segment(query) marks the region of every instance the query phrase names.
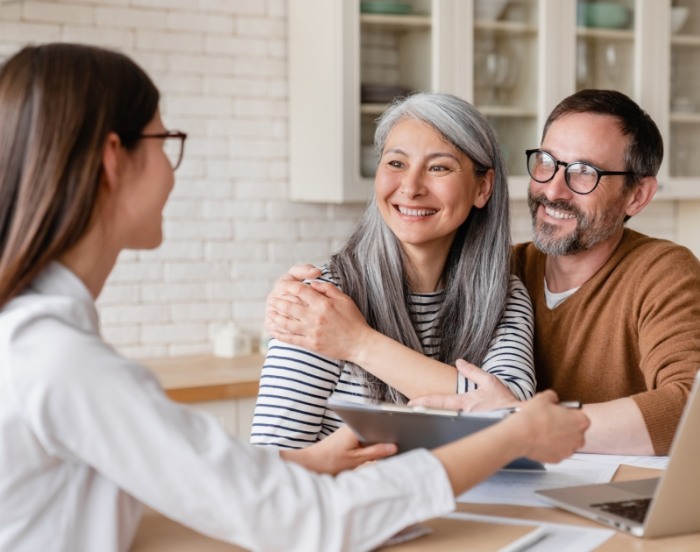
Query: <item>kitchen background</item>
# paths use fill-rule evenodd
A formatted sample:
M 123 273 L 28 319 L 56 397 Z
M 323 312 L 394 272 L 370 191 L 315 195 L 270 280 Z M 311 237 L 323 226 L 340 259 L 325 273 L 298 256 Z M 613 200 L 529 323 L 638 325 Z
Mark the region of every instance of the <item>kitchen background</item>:
M 176 173 L 177 183 L 165 212 L 165 245 L 153 252 L 129 252 L 122 255 L 98 302 L 105 338 L 127 356 L 142 358 L 211 353 L 214 334 L 231 320 L 257 339 L 262 327 L 265 297 L 275 279 L 295 262 L 324 262 L 346 237 L 365 206 L 358 204 L 327 204 L 289 201 L 289 97 L 287 16 L 289 0 L 0 0 L 0 60 L 25 44 L 53 41 L 85 42 L 119 49 L 131 56 L 150 73 L 163 94 L 161 107 L 166 127 L 189 132 L 183 163 Z M 700 255 L 699 201 L 657 199 L 629 225 L 648 234 L 683 242 Z M 514 242 L 530 238 L 530 220 L 525 200 L 514 200 L 512 214 Z M 325 23 L 308 14 L 309 33 Z

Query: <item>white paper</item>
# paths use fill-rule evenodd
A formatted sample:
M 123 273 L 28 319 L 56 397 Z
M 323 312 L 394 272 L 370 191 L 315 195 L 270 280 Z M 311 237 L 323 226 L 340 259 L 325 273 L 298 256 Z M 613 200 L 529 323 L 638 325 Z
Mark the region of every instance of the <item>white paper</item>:
M 503 504 L 542 507 L 554 507 L 538 499 L 534 491 L 542 489 L 610 482 L 617 469 L 617 464 L 578 460 L 570 458 L 565 460 L 558 464 L 546 464 L 546 470 L 501 470 L 484 482 L 459 496 L 456 501 L 472 503 Z
M 668 464 L 669 456 L 629 456 L 602 454 L 576 453 L 570 457 L 573 459 L 591 462 L 606 463 L 610 463 L 618 465 L 623 464 L 642 467 L 666 470 Z
M 525 519 L 483 515 L 460 512 L 455 512 L 445 517 L 485 523 L 496 523 L 514 525 L 536 525 L 544 529 L 546 534 L 539 540 L 531 544 L 526 548 L 527 552 L 588 552 L 594 550 L 616 534 L 613 529 L 583 527 L 574 525 L 551 523 Z

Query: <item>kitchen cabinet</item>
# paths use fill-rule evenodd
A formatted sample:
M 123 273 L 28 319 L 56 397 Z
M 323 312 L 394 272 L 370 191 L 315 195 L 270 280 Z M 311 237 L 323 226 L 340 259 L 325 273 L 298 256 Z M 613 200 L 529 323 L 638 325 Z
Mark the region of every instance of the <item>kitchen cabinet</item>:
M 375 121 L 392 94 L 431 89 L 456 94 L 474 103 L 494 125 L 508 163 L 511 198 L 526 198 L 527 182 L 523 150 L 538 145 L 545 118 L 560 99 L 583 87 L 618 88 L 640 103 L 658 123 L 668 151 L 660 173 L 661 188 L 657 197 L 671 199 L 700 199 L 700 73 L 700 0 L 443 0 L 400 0 L 377 2 L 354 0 L 295 0 L 289 3 L 290 199 L 334 203 L 365 202 L 370 194 L 375 160 L 370 149 Z M 672 16 L 677 17 L 680 8 L 685 8 L 685 20 L 672 31 Z

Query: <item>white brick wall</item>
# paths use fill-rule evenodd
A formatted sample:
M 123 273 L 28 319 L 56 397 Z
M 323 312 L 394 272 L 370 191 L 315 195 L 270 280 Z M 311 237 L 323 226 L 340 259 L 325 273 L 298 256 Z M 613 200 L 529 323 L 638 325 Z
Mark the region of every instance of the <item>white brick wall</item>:
M 166 244 L 156 251 L 123 253 L 99 300 L 105 338 L 126 354 L 134 357 L 210 353 L 212 334 L 231 318 L 256 336 L 261 328 L 265 296 L 273 282 L 292 262 L 323 262 L 342 242 L 362 211 L 362 206 L 311 205 L 287 202 L 287 129 L 286 0 L 57 0 L 0 2 L 0 59 L 24 44 L 58 40 L 84 42 L 116 48 L 134 57 L 152 76 L 163 93 L 162 110 L 167 127 L 186 130 L 190 136 L 165 217 Z M 632 224 L 648 233 L 675 238 L 676 203 L 658 201 Z M 525 202 L 515 202 L 513 214 L 514 241 L 523 241 L 529 238 L 530 224 Z

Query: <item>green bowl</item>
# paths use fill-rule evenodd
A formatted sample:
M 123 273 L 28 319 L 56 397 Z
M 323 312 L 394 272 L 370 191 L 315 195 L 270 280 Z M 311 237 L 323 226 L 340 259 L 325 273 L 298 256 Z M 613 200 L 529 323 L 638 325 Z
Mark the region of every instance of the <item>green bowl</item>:
M 411 12 L 412 6 L 403 2 L 381 1 L 364 1 L 366 2 L 361 2 L 360 9 L 362 13 L 372 13 L 395 14 L 406 14 Z
M 630 12 L 628 8 L 619 4 L 600 2 L 598 3 L 588 3 L 584 4 L 585 16 L 584 20 L 587 27 L 608 28 L 625 28 L 630 22 Z

